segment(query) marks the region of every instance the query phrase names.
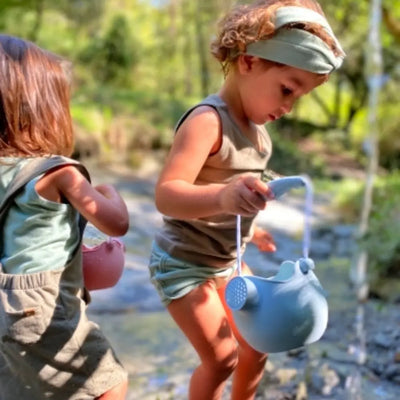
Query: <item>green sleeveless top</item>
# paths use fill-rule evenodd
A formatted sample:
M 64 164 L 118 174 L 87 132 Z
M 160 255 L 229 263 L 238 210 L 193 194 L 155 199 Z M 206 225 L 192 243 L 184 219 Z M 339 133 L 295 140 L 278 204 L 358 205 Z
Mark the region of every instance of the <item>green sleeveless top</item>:
M 79 214 L 71 205 L 49 201 L 39 196 L 35 189 L 36 183 L 42 175 L 27 183 L 20 193 L 16 196 L 8 211 L 0 230 L 2 237 L 2 248 L 0 248 L 0 262 L 5 273 L 14 274 L 24 274 L 63 268 L 69 262 L 80 243 L 80 237 L 78 224 Z M 0 158 L 0 204 L 9 184 L 25 164 L 31 160 L 26 158 Z
M 174 257 L 189 261 L 198 264 L 219 267 L 226 267 L 234 264 L 237 258 L 236 245 L 236 215 L 223 214 L 204 218 L 180 220 L 164 216 L 164 224 L 161 230 L 155 235 L 155 241 L 159 247 Z M 191 112 L 197 107 L 204 105 L 212 106 L 218 113 L 222 124 L 222 144 L 218 152 L 208 157 L 195 182 L 196 185 L 206 185 L 212 183 L 227 183 L 235 177 L 249 172 L 260 178 L 266 167 L 272 151 L 272 144 L 269 136 L 264 126 L 257 126 L 260 141 L 262 145 L 263 151 L 258 151 L 253 144 L 241 131 L 228 112 L 227 106 L 218 95 L 214 94 L 209 96 L 200 103 L 186 112 L 178 123 L 177 129 Z M 252 237 L 254 217 L 242 217 L 242 230 L 241 234 L 243 241 L 242 250 Z

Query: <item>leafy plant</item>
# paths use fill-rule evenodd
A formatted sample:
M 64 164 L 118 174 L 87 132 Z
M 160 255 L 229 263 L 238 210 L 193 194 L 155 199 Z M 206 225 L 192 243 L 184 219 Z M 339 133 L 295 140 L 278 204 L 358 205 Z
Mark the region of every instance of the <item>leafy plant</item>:
M 374 190 L 374 204 L 371 215 L 368 232 L 364 237 L 360 239 L 360 245 L 367 249 L 369 258 L 369 264 L 372 268 L 372 271 L 379 276 L 400 276 L 400 178 L 400 174 L 398 171 L 383 179 L 379 179 Z

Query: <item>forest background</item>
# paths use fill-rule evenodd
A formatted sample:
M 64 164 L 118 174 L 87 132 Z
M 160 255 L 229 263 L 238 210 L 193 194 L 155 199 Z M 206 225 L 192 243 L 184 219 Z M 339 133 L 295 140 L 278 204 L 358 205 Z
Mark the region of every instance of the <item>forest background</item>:
M 164 153 L 172 141 L 174 124 L 185 110 L 208 94 L 217 91 L 223 79 L 220 64 L 210 56 L 209 44 L 215 34 L 217 20 L 235 3 L 231 0 L 0 0 L 0 31 L 30 40 L 47 49 L 63 56 L 73 63 L 73 92 L 71 109 L 76 131 L 76 157 L 95 158 L 101 163 L 119 162 L 131 168 L 138 168 L 148 157 Z M 290 115 L 268 126 L 274 145 L 274 152 L 269 168 L 283 175 L 307 173 L 312 176 L 318 190 L 332 192 L 333 203 L 344 221 L 357 223 L 361 212 L 365 173 L 370 151 L 368 108 L 368 55 L 373 44 L 368 40 L 371 1 L 366 0 L 319 0 L 347 55 L 344 66 L 330 78 L 329 82 L 299 101 Z M 400 1 L 382 0 L 381 42 L 383 61 L 377 117 L 379 161 L 374 181 L 373 202 L 367 231 L 358 239 L 360 247 L 368 251 L 370 278 L 385 277 L 400 279 L 400 117 L 399 109 L 400 91 Z

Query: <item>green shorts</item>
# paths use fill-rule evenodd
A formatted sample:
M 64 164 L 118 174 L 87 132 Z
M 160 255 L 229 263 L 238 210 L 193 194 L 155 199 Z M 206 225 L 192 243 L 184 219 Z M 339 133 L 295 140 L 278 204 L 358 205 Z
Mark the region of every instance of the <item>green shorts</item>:
M 98 325 L 88 320 L 86 313 L 86 304 L 83 298 L 83 290 L 74 285 L 68 286 L 63 285 L 62 277 L 64 270 L 47 271 L 23 275 L 4 274 L 0 272 L 0 400 L 22 399 L 41 400 L 48 398 L 63 400 L 92 400 L 127 379 L 127 374 L 117 358 L 110 344 L 100 330 Z
M 157 290 L 164 305 L 168 305 L 173 300 L 183 297 L 192 290 L 205 282 L 210 280 L 214 281 L 217 287 L 226 284 L 230 277 L 232 277 L 236 269 L 235 265 L 224 268 L 219 268 L 202 265 L 198 265 L 179 259 L 172 257 L 153 242 L 149 265 L 151 281 Z

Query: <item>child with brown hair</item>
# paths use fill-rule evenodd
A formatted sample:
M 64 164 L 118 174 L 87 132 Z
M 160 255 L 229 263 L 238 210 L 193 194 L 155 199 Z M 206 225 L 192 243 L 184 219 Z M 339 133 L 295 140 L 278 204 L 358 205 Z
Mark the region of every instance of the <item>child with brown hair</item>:
M 233 373 L 232 400 L 253 400 L 264 370 L 267 354 L 258 353 L 242 339 L 234 324 L 231 313 L 224 300 L 224 289 L 228 279 L 235 274 L 236 258 L 236 214 L 242 215 L 242 253 L 255 232 L 254 219 L 259 211 L 266 207 L 266 199 L 272 194 L 260 178 L 272 153 L 271 141 L 264 125 L 290 112 L 296 100 L 328 80 L 330 73 L 340 67 L 344 54 L 319 5 L 313 0 L 262 0 L 253 4 L 237 6 L 222 19 L 218 36 L 212 44 L 212 53 L 223 65 L 225 80 L 219 92 L 211 95 L 185 113 L 178 123 L 173 144 L 156 186 L 155 200 L 159 211 L 165 215 L 163 228 L 156 234 L 149 266 L 152 280 L 169 312 L 194 347 L 200 358 L 200 364 L 192 375 L 188 396 L 190 400 L 219 400 L 228 378 Z M 256 237 L 258 245 L 263 241 L 258 230 Z M 252 273 L 246 264 L 242 270 L 246 274 Z M 270 243 L 271 239 L 266 233 L 263 238 Z
M 86 313 L 88 294 L 84 288 L 81 251 L 83 218 L 111 237 L 126 234 L 129 224 L 129 215 L 123 199 L 111 185 L 91 186 L 86 169 L 81 164 L 70 158 L 74 143 L 69 104 L 69 83 L 66 61 L 28 41 L 6 35 L 0 35 L 0 388 L 1 400 L 22 399 L 42 400 L 47 397 L 62 400 L 106 399 L 123 400 L 127 391 L 127 373 L 117 358 L 111 346 L 97 325 L 88 319 Z

